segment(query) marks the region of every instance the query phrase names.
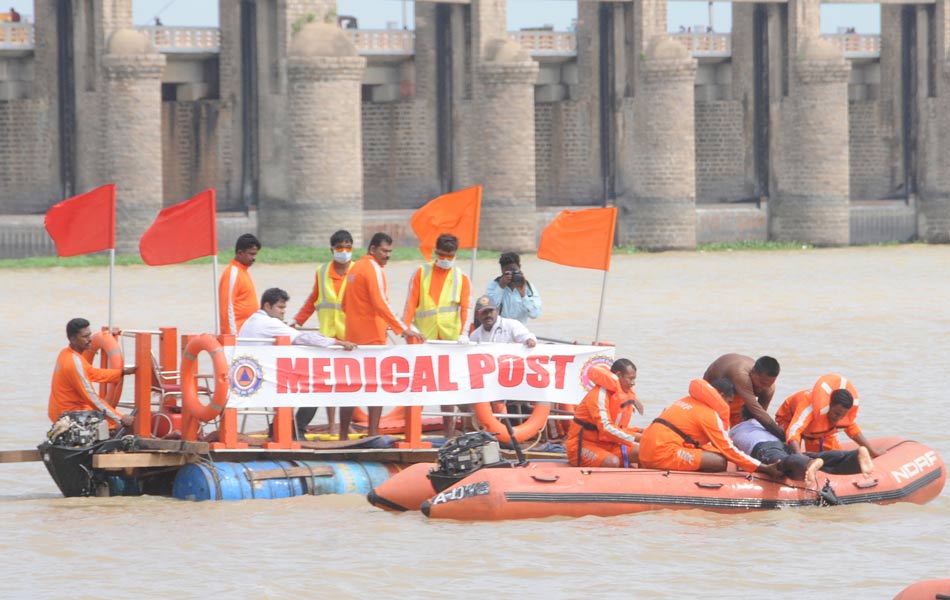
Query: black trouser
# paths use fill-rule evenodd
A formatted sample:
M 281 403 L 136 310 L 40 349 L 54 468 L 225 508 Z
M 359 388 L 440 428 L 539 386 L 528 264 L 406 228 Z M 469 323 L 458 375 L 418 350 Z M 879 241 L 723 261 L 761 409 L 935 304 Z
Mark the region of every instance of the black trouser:
M 803 454 L 793 454 L 787 445 L 778 441 L 758 442 L 751 452 L 751 456 L 765 464 L 778 463 L 778 467 L 788 478 L 802 481 L 809 461 L 820 457 L 825 462 L 820 470 L 832 474 L 856 474 L 861 472 L 857 450 L 848 451 L 836 450 L 831 450 L 820 452 L 807 452 Z

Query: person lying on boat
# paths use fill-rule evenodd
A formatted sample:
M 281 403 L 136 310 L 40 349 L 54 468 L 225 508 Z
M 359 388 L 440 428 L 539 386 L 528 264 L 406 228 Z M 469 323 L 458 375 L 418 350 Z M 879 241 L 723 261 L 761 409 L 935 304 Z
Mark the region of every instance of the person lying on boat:
M 110 429 L 115 429 L 117 425 L 131 426 L 135 418 L 131 415 L 124 415 L 99 396 L 92 383 L 112 383 L 120 381 L 124 375 L 135 373 L 136 366 L 125 367 L 121 369 L 104 369 L 93 367 L 82 354 L 92 348 L 92 334 L 89 321 L 83 318 L 74 318 L 67 323 L 66 332 L 69 345 L 59 353 L 52 377 L 48 408 L 48 415 L 51 421 L 55 423 L 63 413 L 71 411 L 100 411 L 106 414 Z
M 593 366 L 587 374 L 595 385 L 576 407 L 565 445 L 569 462 L 572 466 L 617 467 L 630 468 L 637 460 L 640 428 L 628 426 L 634 410 L 642 415 L 645 409 L 633 390 L 638 370 L 633 362 L 626 358 L 621 358 L 614 361 L 609 369 L 604 365 Z
M 241 341 L 241 345 L 267 345 L 272 343 L 271 339 L 280 336 L 288 336 L 292 344 L 321 347 L 341 345 L 346 352 L 358 347 L 353 343 L 325 336 L 315 331 L 299 331 L 284 322 L 289 295 L 285 290 L 278 288 L 270 288 L 263 293 L 260 300 L 261 309 L 252 314 L 244 323 L 239 332 L 239 338 L 255 338 L 247 341 Z M 317 407 L 302 407 L 297 410 L 295 418 L 297 432 L 303 432 L 317 412 Z
M 774 435 L 784 441 L 785 437 L 785 430 L 777 424 L 767 412 L 775 391 L 775 383 L 780 371 L 780 365 L 774 357 L 763 356 L 754 361 L 751 357 L 733 353 L 721 356 L 711 363 L 704 373 L 703 379 L 710 383 L 721 377 L 726 377 L 732 382 L 736 391 L 734 398 L 729 403 L 729 419 L 727 426 L 733 426 L 741 422 L 741 411 L 743 407 L 747 408 L 753 417 Z
M 491 296 L 483 295 L 475 302 L 475 309 L 480 325 L 470 333 L 469 338 L 470 342 L 522 343 L 529 348 L 535 347 L 538 339 L 520 321 L 499 316 L 497 306 Z
M 657 469 L 688 471 L 718 472 L 726 470 L 728 460 L 748 472 L 758 472 L 777 478 L 785 477 L 776 464 L 765 464 L 736 448 L 729 436 L 726 427 L 729 417 L 729 402 L 735 394 L 735 388 L 728 378 L 722 377 L 711 383 L 701 379 L 693 380 L 689 386 L 689 395 L 675 402 L 647 427 L 641 435 L 639 457 L 641 467 Z
M 802 390 L 787 398 L 776 413 L 776 421 L 787 431 L 787 441 L 797 453 L 801 451 L 816 452 L 841 449 L 836 435 L 841 429 L 858 445 L 867 449 L 873 459 L 884 453 L 871 446 L 856 421 L 859 407 L 859 398 L 852 384 L 847 378 L 834 374 L 821 376 L 811 390 Z
M 821 452 L 796 453 L 793 448 L 769 432 L 756 420 L 750 416 L 747 410 L 743 409 L 742 414 L 745 420 L 734 426 L 728 432 L 735 445 L 739 450 L 764 463 L 776 463 L 784 475 L 791 479 L 805 482 L 808 487 L 818 487 L 817 474 L 819 470 L 833 474 L 849 475 L 861 473 L 867 478 L 873 470 L 873 461 L 867 448 L 862 446 L 853 451 L 835 450 L 828 450 Z

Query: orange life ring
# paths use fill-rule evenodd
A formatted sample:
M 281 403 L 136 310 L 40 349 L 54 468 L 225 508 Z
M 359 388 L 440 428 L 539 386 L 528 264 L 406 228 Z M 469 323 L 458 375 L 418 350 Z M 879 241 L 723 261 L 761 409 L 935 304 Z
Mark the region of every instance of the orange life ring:
M 83 353 L 84 357 L 91 365 L 97 353 L 101 350 L 105 354 L 107 369 L 124 369 L 124 359 L 120 345 L 114 336 L 106 331 L 98 331 L 92 335 L 91 348 Z M 106 383 L 103 400 L 115 409 L 121 397 L 124 378 L 120 378 L 118 382 Z
M 181 386 L 182 408 L 183 414 L 188 414 L 202 422 L 208 422 L 216 418 L 224 409 L 227 403 L 228 395 L 228 377 L 229 369 L 223 348 L 211 334 L 203 334 L 190 340 L 182 354 L 181 369 Z M 213 366 L 214 390 L 210 402 L 206 405 L 201 403 L 198 398 L 198 387 L 196 375 L 198 354 L 203 351 L 208 352 L 211 357 Z
M 399 87 L 400 93 L 402 97 L 410 97 L 414 95 L 414 81 L 407 79 L 403 79 L 400 83 Z
M 551 410 L 551 403 L 537 402 L 529 418 L 520 424 L 512 427 L 517 441 L 525 441 L 535 436 L 545 426 Z M 473 404 L 475 415 L 480 424 L 488 431 L 496 434 L 499 441 L 509 443 L 511 439 L 505 425 L 494 416 L 491 402 L 482 402 Z

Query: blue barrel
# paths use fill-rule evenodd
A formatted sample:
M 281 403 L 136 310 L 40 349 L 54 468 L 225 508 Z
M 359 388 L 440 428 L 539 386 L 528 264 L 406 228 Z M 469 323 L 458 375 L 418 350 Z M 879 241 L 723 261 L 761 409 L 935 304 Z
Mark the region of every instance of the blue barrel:
M 132 478 L 115 475 L 111 475 L 105 478 L 109 488 L 109 496 L 138 496 L 143 494 L 139 480 Z
M 390 471 L 383 463 L 373 462 L 351 462 L 297 461 L 302 466 L 308 466 L 315 471 L 328 467 L 333 470 L 333 476 L 318 476 L 313 478 L 314 482 L 313 494 L 317 495 L 330 494 L 355 494 L 366 495 L 374 488 L 390 478 Z
M 244 463 L 226 462 L 188 464 L 178 471 L 174 482 L 172 494 L 177 499 L 200 501 L 205 500 L 232 500 L 284 498 L 310 494 L 316 495 L 353 493 L 364 495 L 390 477 L 389 470 L 381 463 L 332 462 L 312 461 L 253 461 Z M 273 477 L 274 471 L 309 466 L 317 476 L 301 475 L 282 477 Z M 270 471 L 267 479 L 255 479 L 254 474 L 263 471 Z M 332 471 L 332 475 L 325 475 L 326 467 Z

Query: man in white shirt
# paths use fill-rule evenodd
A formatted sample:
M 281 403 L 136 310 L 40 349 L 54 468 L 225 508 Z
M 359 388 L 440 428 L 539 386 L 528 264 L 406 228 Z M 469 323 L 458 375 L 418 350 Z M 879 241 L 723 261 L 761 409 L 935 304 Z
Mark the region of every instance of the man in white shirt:
M 241 345 L 271 345 L 274 337 L 285 336 L 290 338 L 292 344 L 321 347 L 340 345 L 346 352 L 358 347 L 350 342 L 327 337 L 315 331 L 302 332 L 288 325 L 284 321 L 289 295 L 285 290 L 278 288 L 270 288 L 263 293 L 261 299 L 261 308 L 250 316 L 242 325 L 238 334 L 238 338 L 253 338 L 247 341 L 241 341 Z M 298 440 L 317 411 L 317 407 L 302 407 L 297 410 L 295 421 Z
M 246 342 L 242 341 L 242 345 L 268 345 L 273 343 L 272 339 L 281 336 L 288 336 L 294 345 L 325 347 L 340 345 L 346 350 L 352 350 L 357 346 L 349 342 L 338 340 L 324 336 L 318 332 L 302 332 L 289 326 L 283 321 L 289 299 L 287 292 L 279 288 L 270 288 L 263 293 L 261 299 L 261 308 L 251 315 L 241 327 L 238 336 L 240 338 L 255 338 Z
M 475 302 L 475 312 L 480 324 L 469 336 L 470 342 L 522 343 L 529 348 L 535 347 L 538 339 L 518 320 L 500 317 L 495 302 L 491 296 L 484 295 Z

